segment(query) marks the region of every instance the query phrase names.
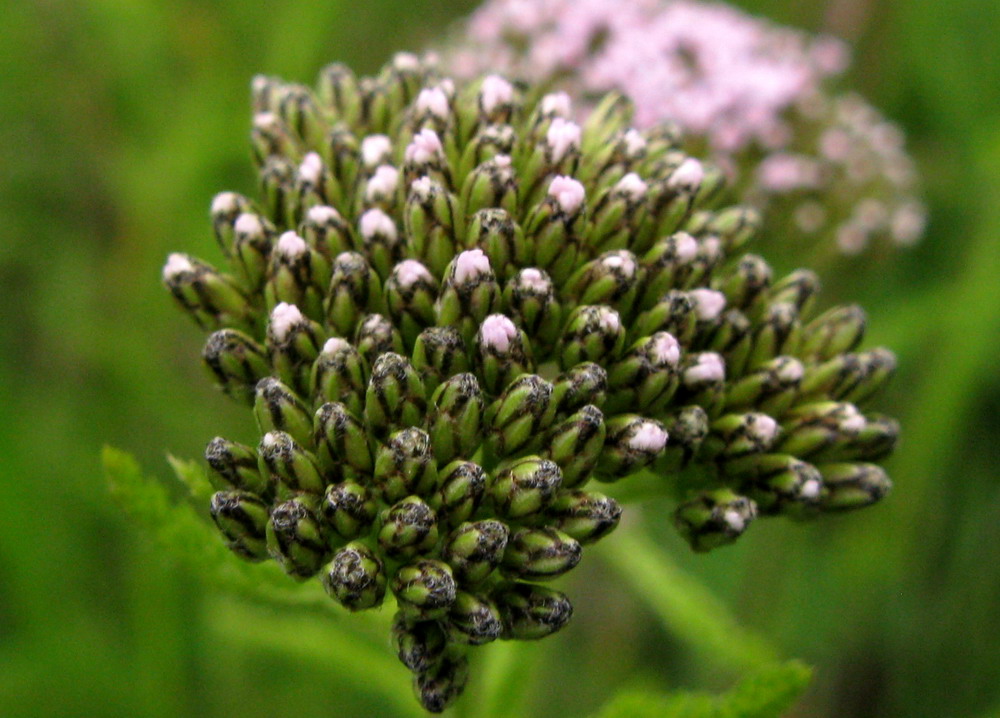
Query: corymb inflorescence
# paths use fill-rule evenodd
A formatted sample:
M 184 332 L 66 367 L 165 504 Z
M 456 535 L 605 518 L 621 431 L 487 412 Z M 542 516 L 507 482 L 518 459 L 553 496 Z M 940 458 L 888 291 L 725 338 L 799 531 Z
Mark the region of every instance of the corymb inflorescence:
M 295 580 L 316 579 L 350 612 L 396 602 L 393 640 L 424 708 L 440 712 L 462 692 L 469 648 L 498 639 L 539 639 L 560 630 L 573 615 L 569 598 L 547 583 L 576 567 L 586 547 L 616 529 L 623 507 L 596 487 L 644 471 L 679 501 L 673 522 L 696 551 L 733 542 L 761 515 L 806 517 L 872 504 L 891 486 L 876 462 L 892 450 L 898 430 L 893 420 L 861 410 L 894 371 L 888 350 L 858 351 L 866 318 L 856 306 L 816 310 L 817 276 L 805 270 L 777 278 L 763 258 L 742 252 L 758 221 L 752 209 L 717 206 L 722 174 L 679 150 L 671 133 L 630 128 L 630 104 L 617 94 L 606 97 L 581 125 L 572 119 L 568 100 L 493 76 L 456 83 L 410 55 L 398 55 L 377 77 L 358 78 L 340 64 L 326 67 L 314 89 L 262 77 L 254 80 L 252 144 L 262 187 L 257 200 L 226 191 L 212 201 L 212 225 L 229 268 L 222 270 L 182 253 L 169 256 L 163 274 L 167 289 L 207 332 L 203 360 L 223 392 L 252 408 L 260 434 L 256 446 L 214 438 L 205 453 L 217 491 L 210 511 L 229 548 L 248 561 L 275 560 Z

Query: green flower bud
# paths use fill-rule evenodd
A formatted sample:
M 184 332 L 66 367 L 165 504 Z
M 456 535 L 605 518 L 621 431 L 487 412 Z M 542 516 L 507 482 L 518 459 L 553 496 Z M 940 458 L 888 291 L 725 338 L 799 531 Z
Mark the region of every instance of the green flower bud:
M 822 496 L 823 488 L 821 473 L 813 465 L 786 454 L 765 454 L 745 458 L 726 466 L 727 473 L 740 477 L 742 490 L 756 502 L 763 514 L 786 513 L 797 515 L 816 509 Z
M 276 232 L 275 228 L 266 218 L 248 211 L 238 216 L 233 225 L 232 265 L 239 283 L 250 291 L 257 291 L 263 286 L 270 262 L 270 256 Z
M 353 343 L 358 352 L 364 359 L 368 366 L 372 366 L 381 355 L 391 352 L 398 354 L 404 352 L 402 339 L 398 330 L 382 314 L 370 314 L 363 317 L 358 326 Z
M 509 529 L 504 523 L 491 519 L 481 521 L 461 523 L 446 539 L 440 556 L 452 567 L 456 579 L 463 585 L 476 585 L 487 579 L 502 560 L 509 537 Z
M 242 558 L 252 561 L 260 561 L 267 558 L 266 528 L 268 520 L 268 509 L 266 504 L 256 495 L 242 491 L 222 491 L 214 494 L 211 500 L 210 511 L 213 520 L 225 539 L 227 547 Z
M 427 433 L 414 427 L 410 427 L 397 432 L 390 436 L 386 445 L 380 446 L 377 452 L 375 466 L 375 479 L 384 500 L 390 503 L 395 502 L 411 494 L 422 496 L 428 496 L 437 489 L 437 467 L 431 447 L 430 438 Z
M 355 213 L 360 215 L 368 209 L 377 208 L 386 212 L 393 212 L 399 204 L 399 198 L 402 192 L 399 171 L 392 165 L 387 163 L 378 165 L 369 175 L 362 177 L 361 184 L 356 194 L 356 202 Z
M 895 373 L 896 365 L 896 356 L 890 351 L 883 348 L 878 348 L 857 355 L 858 373 L 849 373 L 835 386 L 830 389 L 830 397 L 856 404 L 863 403 L 882 390 Z
M 423 331 L 416 337 L 413 353 L 413 364 L 421 376 L 427 392 L 432 394 L 442 382 L 470 369 L 466 347 L 459 332 L 454 327 L 431 327 Z
M 345 465 L 356 472 L 366 476 L 371 475 L 374 469 L 374 461 L 364 425 L 342 403 L 326 403 L 317 410 L 315 417 L 315 441 L 318 463 L 327 475 L 337 475 Z
M 515 520 L 538 514 L 548 506 L 561 486 L 562 478 L 558 465 L 551 461 L 535 456 L 528 456 L 508 462 L 496 472 L 490 491 L 496 510 L 500 516 Z
M 386 85 L 380 79 L 366 77 L 360 79 L 358 85 L 360 97 L 359 121 L 377 132 L 387 131 L 391 117 L 391 107 L 389 98 L 386 91 Z
M 516 640 L 537 640 L 548 636 L 558 631 L 566 625 L 572 617 L 573 609 L 568 597 L 560 592 L 546 587 L 523 583 L 514 583 L 500 589 L 493 597 L 501 613 L 504 625 L 504 638 Z
M 292 230 L 281 234 L 270 256 L 270 264 L 267 281 L 264 289 L 267 306 L 273 308 L 282 303 L 298 306 L 311 319 L 320 321 L 323 317 L 323 295 L 330 280 L 331 267 L 329 259 L 308 245 L 305 240 Z
M 236 400 L 249 404 L 253 403 L 255 386 L 260 379 L 269 375 L 270 369 L 267 356 L 263 348 L 249 336 L 237 330 L 225 329 L 214 332 L 209 337 L 202 352 L 203 361 L 220 390 Z
M 617 528 L 622 512 L 622 507 L 615 500 L 597 492 L 575 491 L 564 491 L 558 495 L 546 511 L 547 516 L 552 520 L 551 526 L 566 534 L 582 544 L 594 543 Z
M 259 471 L 257 454 L 252 448 L 217 436 L 206 446 L 205 457 L 211 471 L 209 478 L 217 488 L 243 491 L 262 496 L 268 494 L 271 488 L 270 483 Z
M 335 256 L 325 309 L 327 322 L 340 336 L 350 336 L 356 329 L 364 312 L 377 310 L 381 304 L 381 282 L 362 254 L 354 252 L 345 252 Z
M 273 507 L 267 527 L 267 545 L 269 553 L 279 564 L 286 573 L 298 580 L 303 580 L 317 574 L 328 558 L 330 553 L 322 523 L 319 518 L 315 499 L 304 495 L 300 495 Z
M 492 124 L 479 127 L 474 135 L 462 151 L 459 161 L 456 177 L 464 182 L 470 173 L 477 167 L 499 155 L 510 156 L 517 140 L 517 134 L 512 126 L 505 124 Z
M 251 211 L 252 203 L 246 196 L 233 192 L 221 192 L 214 197 L 211 204 L 210 214 L 213 230 L 222 252 L 227 258 L 232 256 L 235 234 L 234 225 L 237 219 L 241 214 Z
M 481 210 L 492 211 L 502 210 L 505 214 L 516 215 L 518 210 L 517 199 L 518 185 L 509 155 L 499 154 L 478 165 L 465 178 L 461 190 L 462 204 L 466 213 L 470 215 L 477 213 Z M 504 266 L 500 262 L 496 266 Z
M 350 227 L 334 207 L 326 205 L 318 205 L 309 208 L 305 215 L 300 230 L 300 234 L 310 248 L 323 255 L 331 265 L 335 257 L 341 254 L 355 249 Z
M 464 656 L 453 656 L 449 655 L 426 671 L 415 674 L 413 681 L 414 693 L 423 708 L 432 713 L 440 713 L 453 704 L 463 692 L 468 678 L 468 659 Z
M 591 218 L 592 226 L 587 241 L 594 252 L 622 249 L 630 245 L 647 220 L 648 213 L 646 200 L 649 186 L 638 174 L 631 172 L 622 177 L 612 186 L 608 187 L 596 197 Z M 636 249 L 645 249 L 641 244 Z
M 848 305 L 828 310 L 806 325 L 803 329 L 800 356 L 821 361 L 828 360 L 839 354 L 854 350 L 863 338 L 866 327 L 867 318 L 865 312 L 857 305 Z
M 621 128 L 630 124 L 634 111 L 631 101 L 624 96 L 616 92 L 610 92 L 605 95 L 589 115 L 583 127 L 583 143 L 582 147 L 585 154 L 591 154 L 599 152 L 601 148 L 613 143 L 615 137 Z
M 273 111 L 258 112 L 254 115 L 251 133 L 251 140 L 255 161 L 259 167 L 265 168 L 270 160 L 283 160 L 287 162 L 286 157 L 297 157 L 301 154 L 298 144 L 281 117 L 276 111 L 278 102 L 274 102 Z M 274 88 L 280 93 L 282 86 L 278 85 Z
M 266 158 L 258 174 L 259 184 L 265 216 L 269 220 L 278 224 L 293 224 L 298 213 L 297 198 L 295 190 L 296 167 L 290 160 L 285 157 L 273 155 Z
M 335 553 L 331 562 L 321 577 L 324 588 L 329 595 L 350 611 L 358 611 L 380 606 L 385 593 L 387 580 L 385 568 L 382 561 L 375 552 L 361 542 L 352 542 Z
M 554 419 L 554 407 L 551 402 L 553 386 L 537 375 L 524 375 L 511 382 L 500 396 L 487 409 L 485 416 L 487 443 L 494 455 L 501 458 L 523 451 L 529 451 L 540 444 L 545 431 Z
M 406 346 L 412 346 L 418 334 L 426 328 L 433 325 L 435 320 L 435 299 L 438 293 L 437 282 L 424 265 L 415 260 L 405 260 L 394 267 L 385 286 L 385 291 L 388 313 L 400 331 Z
M 699 245 L 696 239 L 686 232 L 679 232 L 659 240 L 643 257 L 641 263 L 646 272 L 646 281 L 644 285 L 641 305 L 642 309 L 648 309 L 655 305 L 665 293 L 674 288 L 687 288 L 689 278 L 694 271 L 699 249 Z
M 756 255 L 749 254 L 743 256 L 733 267 L 731 271 L 720 279 L 717 289 L 725 294 L 728 306 L 741 310 L 748 314 L 752 314 L 757 305 L 765 298 L 770 287 L 773 273 L 769 265 L 760 257 Z
M 807 316 L 812 308 L 820 288 L 820 281 L 816 273 L 809 270 L 799 269 L 776 282 L 770 290 L 769 300 L 772 305 L 783 303 L 789 303 L 795 306 L 800 317 Z
M 531 258 L 530 248 L 520 227 L 506 210 L 498 208 L 481 209 L 472 216 L 467 233 L 466 244 L 471 247 L 477 247 L 483 251 L 489 259 L 490 266 L 495 268 L 500 277 L 508 279 L 517 267 L 530 264 Z
M 584 265 L 571 276 L 565 288 L 565 293 L 572 297 L 580 304 L 598 304 L 611 306 L 621 314 L 629 314 L 636 298 L 640 284 L 639 266 L 634 254 L 625 250 L 616 250 L 603 254 Z
M 885 459 L 892 453 L 898 440 L 900 429 L 899 423 L 895 420 L 884 416 L 876 415 L 868 417 L 863 428 L 854 437 L 848 436 L 843 445 L 836 444 L 819 455 L 825 460 L 840 461 L 877 461 Z
M 577 266 L 579 257 L 583 252 L 583 235 L 586 225 L 585 188 L 576 180 L 563 175 L 556 175 L 549 184 L 546 197 L 529 211 L 523 225 L 526 234 L 535 237 L 534 261 L 538 268 L 545 270 L 557 284 L 562 284 Z
M 483 645 L 499 638 L 503 631 L 503 625 L 499 610 L 489 598 L 464 591 L 459 591 L 448 615 L 448 634 L 454 642 L 475 646 Z
M 581 158 L 581 166 L 577 173 L 582 181 L 592 181 L 595 186 L 607 188 L 616 184 L 628 173 L 638 168 L 648 156 L 648 142 L 637 129 L 618 129 L 610 141 L 604 147 L 598 148 L 595 153 Z
M 767 414 L 752 412 L 740 414 L 727 414 L 712 422 L 710 426 L 711 432 L 703 444 L 703 451 L 706 456 L 724 460 L 732 460 L 765 452 L 774 446 L 781 430 L 777 422 Z
M 336 185 L 342 192 L 356 185 L 359 170 L 364 158 L 357 138 L 345 125 L 338 123 L 332 127 L 327 134 L 321 147 L 323 157 L 337 181 Z M 340 251 L 347 251 L 355 247 L 351 245 L 331 252 L 331 256 L 335 256 Z M 345 199 L 342 195 L 338 200 L 334 200 L 340 206 L 344 206 Z
M 426 127 L 413 135 L 411 142 L 407 145 L 404 155 L 405 160 L 404 169 L 405 181 L 408 187 L 419 178 L 427 177 L 445 187 L 454 187 L 454 182 L 451 168 L 438 133 L 432 129 Z M 433 264 L 425 259 L 428 264 Z
M 410 184 L 404 215 L 409 253 L 425 263 L 438 277 L 444 274 L 461 240 L 465 236 L 464 217 L 460 210 L 457 198 L 438 183 L 427 177 L 420 177 Z
M 545 457 L 555 462 L 560 468 L 562 475 L 562 486 L 568 488 L 579 486 L 585 483 L 596 466 L 605 442 L 606 430 L 603 413 L 594 405 L 586 405 L 550 430 L 544 443 L 545 449 Z
M 313 456 L 296 443 L 288 433 L 274 431 L 264 435 L 258 448 L 260 474 L 267 476 L 276 476 L 290 491 L 298 492 L 321 493 L 325 484 L 324 480 Z
M 656 178 L 647 189 L 650 214 L 654 219 L 658 235 L 670 234 L 682 227 L 691 214 L 701 193 L 705 173 L 703 165 L 697 160 L 675 151 L 667 153 L 664 158 L 654 164 L 652 174 Z
M 317 84 L 317 95 L 323 104 L 333 108 L 338 116 L 349 122 L 353 123 L 359 114 L 360 96 L 357 80 L 353 72 L 346 66 L 340 63 L 335 63 L 324 67 L 320 72 Z
M 213 330 L 228 327 L 252 332 L 251 307 L 233 278 L 219 272 L 209 265 L 185 254 L 172 253 L 163 269 L 163 281 L 180 306 L 204 329 Z
M 604 368 L 597 364 L 590 362 L 585 362 L 577 365 L 559 375 L 554 383 L 553 400 L 557 407 L 559 415 L 567 415 L 575 412 L 589 403 L 598 407 L 602 406 L 605 400 L 607 387 L 607 373 Z
M 375 498 L 368 487 L 353 481 L 346 481 L 327 486 L 320 508 L 322 514 L 328 526 L 341 537 L 348 540 L 357 538 L 367 531 L 376 517 L 377 507 Z
M 361 244 L 364 248 L 371 266 L 380 278 L 387 278 L 392 266 L 403 260 L 405 255 L 405 238 L 400 236 L 399 229 L 391 217 L 379 208 L 372 208 L 362 214 L 358 223 L 358 230 Z
M 285 85 L 279 96 L 278 113 L 288 128 L 301 140 L 309 144 L 315 144 L 322 141 L 324 130 L 324 122 L 314 97 L 310 89 L 301 85 Z
M 789 303 L 779 303 L 768 307 L 762 322 L 756 326 L 752 334 L 752 348 L 745 368 L 752 370 L 758 368 L 771 361 L 773 357 L 780 355 L 798 355 L 801 342 L 801 325 L 798 319 L 798 312 L 794 305 Z
M 455 600 L 457 589 L 451 568 L 441 560 L 419 559 L 401 567 L 396 573 L 391 584 L 392 590 L 402 611 L 406 612 L 408 616 L 421 619 L 443 618 Z
M 426 409 L 426 402 L 424 385 L 416 371 L 405 357 L 390 352 L 381 355 L 374 362 L 365 401 L 365 416 L 369 428 L 378 435 L 383 436 L 396 429 L 422 425 L 424 420 Z
M 377 535 L 379 545 L 389 557 L 396 559 L 409 559 L 426 552 L 434 547 L 438 539 L 438 530 L 435 512 L 423 500 L 416 496 L 408 496 L 391 507 L 380 516 L 380 525 Z
M 436 306 L 438 324 L 442 326 L 454 326 L 459 330 L 466 341 L 470 340 L 481 323 L 487 316 L 499 308 L 500 292 L 488 258 L 481 249 L 473 249 L 461 253 L 450 263 L 445 271 L 445 277 Z
M 850 440 L 858 437 L 867 424 L 865 418 L 853 404 L 837 402 L 823 401 L 798 406 L 788 412 L 783 422 L 784 434 L 779 446 L 782 452 L 805 458 L 845 447 Z
M 667 443 L 668 435 L 660 422 L 633 414 L 623 414 L 611 418 L 606 421 L 607 434 L 604 448 L 601 453 L 596 472 L 597 478 L 603 481 L 615 481 L 631 474 L 652 463 L 663 451 Z
M 738 205 L 722 209 L 714 213 L 704 213 L 706 220 L 704 228 L 706 232 L 718 237 L 722 241 L 724 249 L 728 254 L 734 253 L 748 242 L 752 237 L 758 233 L 762 223 L 761 213 L 755 208 Z
M 566 573 L 577 565 L 582 555 L 581 545 L 569 535 L 550 527 L 520 529 L 513 534 L 507 545 L 501 564 L 503 572 L 510 577 L 528 580 L 548 580 Z
M 844 511 L 866 507 L 884 498 L 892 490 L 892 483 L 885 471 L 877 465 L 866 463 L 830 463 L 817 466 L 822 475 L 823 481 L 823 491 L 820 501 L 820 506 L 823 511 Z
M 509 313 L 528 334 L 535 338 L 538 348 L 548 350 L 558 338 L 562 313 L 562 309 L 556 297 L 552 282 L 546 273 L 541 270 L 533 268 L 526 268 L 521 270 L 508 281 L 503 292 L 503 303 Z
M 733 411 L 755 408 L 772 416 L 782 416 L 792 405 L 798 395 L 804 372 L 803 363 L 792 357 L 780 356 L 759 366 L 759 368 L 730 385 L 727 389 L 725 399 L 725 411 Z
M 439 470 L 439 490 L 430 498 L 430 504 L 438 513 L 440 521 L 445 525 L 453 527 L 469 519 L 476 511 L 485 493 L 487 480 L 484 470 L 476 464 L 468 461 L 454 460 Z
M 494 314 L 486 318 L 482 323 L 476 336 L 479 375 L 482 380 L 485 391 L 491 394 L 498 394 L 506 386 L 517 377 L 530 372 L 533 367 L 531 348 L 523 331 L 519 330 L 509 318 L 501 314 Z
M 632 336 L 638 338 L 650 336 L 658 332 L 666 332 L 672 335 L 684 346 L 690 346 L 697 328 L 697 317 L 695 313 L 695 303 L 693 297 L 686 292 L 671 290 L 665 294 L 648 310 L 640 314 L 636 319 L 631 329 Z
M 606 306 L 580 306 L 571 312 L 561 337 L 558 351 L 560 366 L 565 370 L 581 362 L 590 361 L 609 363 L 620 354 L 624 345 L 625 333 L 618 313 Z
M 675 513 L 674 520 L 679 533 L 686 539 L 696 552 L 705 552 L 732 543 L 742 535 L 749 525 L 757 516 L 757 506 L 751 499 L 739 495 L 727 488 L 704 492 L 679 506 Z
M 481 441 L 480 429 L 482 416 L 484 409 L 484 399 L 476 377 L 470 373 L 462 373 L 448 379 L 438 386 L 431 398 L 427 426 L 434 453 L 439 463 L 447 462 L 456 457 L 472 455 L 478 447 Z
M 392 640 L 399 659 L 413 673 L 426 673 L 441 660 L 448 646 L 448 637 L 441 623 L 435 620 L 425 621 L 414 620 L 401 611 L 395 615 L 392 627 Z
M 704 334 L 706 348 L 722 356 L 730 376 L 737 377 L 742 375 L 747 364 L 753 347 L 752 326 L 749 320 L 740 310 L 732 309 L 724 312 L 719 318 L 718 322 Z
M 681 346 L 672 335 L 666 332 L 657 333 L 635 343 L 625 355 L 608 369 L 609 393 L 604 408 L 612 414 L 632 409 L 651 414 L 661 414 L 679 386 L 679 367 L 681 355 Z
M 284 382 L 302 395 L 307 395 L 310 385 L 310 375 L 313 364 L 321 351 L 323 328 L 318 324 L 308 319 L 293 305 L 282 303 L 276 306 L 270 316 L 266 339 L 267 346 L 273 368 Z
M 669 436 L 669 441 L 662 455 L 656 460 L 655 468 L 660 475 L 669 476 L 685 468 L 691 463 L 709 432 L 709 418 L 707 412 L 700 405 L 692 405 L 683 408 L 665 419 L 664 424 Z
M 289 388 L 274 377 L 266 377 L 259 381 L 255 389 L 255 401 L 254 410 L 257 423 L 261 435 L 271 431 L 284 431 L 300 444 L 308 448 L 313 445 L 313 424 L 312 417 L 304 404 Z
M 396 113 L 400 111 L 416 97 L 421 85 L 427 76 L 428 67 L 416 56 L 411 53 L 400 52 L 395 54 L 380 74 L 380 78 L 386 85 L 391 105 Z
M 309 382 L 311 393 L 317 403 L 340 402 L 355 416 L 359 416 L 363 413 L 364 399 L 368 378 L 365 363 L 353 346 L 344 339 L 334 337 L 327 340 L 312 367 Z

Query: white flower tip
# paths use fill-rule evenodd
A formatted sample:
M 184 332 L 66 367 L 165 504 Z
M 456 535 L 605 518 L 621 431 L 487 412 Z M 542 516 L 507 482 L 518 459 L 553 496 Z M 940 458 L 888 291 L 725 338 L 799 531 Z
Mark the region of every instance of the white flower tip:
M 716 319 L 720 316 L 726 305 L 726 298 L 724 294 L 718 291 L 704 288 L 691 290 L 689 294 L 695 302 L 695 312 L 699 320 L 704 321 L 712 321 Z
M 419 113 L 428 113 L 433 115 L 438 118 L 443 119 L 447 118 L 449 111 L 449 100 L 445 90 L 440 87 L 431 87 L 422 89 L 416 100 L 416 108 Z
M 304 322 L 304 317 L 298 308 L 294 305 L 284 302 L 280 302 L 272 311 L 270 317 L 270 330 L 274 337 L 278 341 L 284 341 L 291 329 L 295 326 Z
M 687 369 L 684 374 L 684 382 L 690 386 L 705 383 L 715 383 L 723 381 L 725 377 L 725 363 L 722 356 L 713 352 L 703 352 L 697 356 L 696 364 Z
M 546 141 L 551 151 L 554 162 L 559 162 L 573 149 L 579 149 L 582 135 L 580 126 L 561 117 L 556 117 L 551 123 L 546 134 Z
M 779 426 L 775 419 L 766 414 L 751 414 L 752 420 L 748 425 L 749 432 L 752 436 L 763 442 L 768 443 L 772 442 L 777 436 L 779 430 Z
M 667 332 L 659 332 L 654 335 L 652 346 L 652 354 L 654 359 L 657 364 L 675 366 L 679 363 L 681 351 L 680 345 L 676 338 L 671 334 Z
M 699 188 L 704 178 L 704 170 L 701 162 L 694 158 L 687 158 L 675 169 L 668 180 L 667 184 L 671 189 L 682 190 L 693 192 Z
M 239 195 L 233 192 L 226 191 L 218 194 L 213 198 L 210 211 L 212 215 L 227 215 L 239 210 L 240 206 Z
M 266 449 L 269 449 L 273 447 L 277 444 L 281 443 L 281 433 L 277 431 L 272 431 L 266 433 L 262 439 L 261 446 Z
M 498 107 L 512 102 L 514 94 L 514 88 L 507 80 L 497 75 L 489 75 L 483 81 L 480 94 L 482 107 L 485 113 L 490 114 Z
M 307 221 L 312 224 L 319 225 L 324 225 L 331 222 L 334 222 L 340 219 L 340 215 L 334 207 L 326 205 L 317 205 L 310 208 L 307 213 Z
M 428 128 L 425 128 L 415 135 L 405 151 L 405 158 L 407 162 L 412 162 L 418 164 L 426 164 L 438 156 L 443 152 L 443 146 L 436 132 Z
M 857 408 L 852 404 L 845 404 L 839 423 L 839 427 L 842 432 L 848 434 L 857 434 L 865 428 L 867 421 Z
M 556 200 L 562 211 L 568 215 L 573 215 L 578 212 L 585 199 L 585 189 L 579 181 L 567 176 L 557 175 L 550 183 L 548 190 L 548 195 Z
M 173 253 L 168 256 L 167 261 L 163 268 L 163 279 L 168 282 L 182 274 L 193 271 L 194 267 L 186 255 L 179 253 Z
M 629 252 L 625 250 L 620 250 L 603 257 L 601 262 L 604 267 L 610 269 L 620 269 L 624 275 L 631 277 L 635 274 L 636 268 L 636 262 L 633 255 Z
M 495 349 L 500 352 L 506 352 L 509 348 L 511 342 L 517 334 L 517 328 L 509 318 L 501 314 L 495 314 L 487 317 L 483 322 L 480 329 L 481 340 L 484 346 Z
M 572 114 L 572 104 L 569 95 L 565 92 L 557 92 L 545 95 L 541 100 L 541 113 L 546 116 L 553 116 L 567 118 Z
M 637 173 L 631 172 L 620 179 L 615 186 L 615 191 L 625 195 L 633 201 L 639 201 L 645 196 L 648 186 Z
M 373 166 L 383 161 L 385 157 L 391 154 L 391 142 L 388 136 L 379 134 L 366 136 L 362 141 L 361 146 L 361 155 L 363 163 L 367 166 Z
M 801 381 L 804 375 L 804 367 L 801 361 L 791 358 L 780 366 L 778 373 L 779 380 L 784 383 L 789 384 Z
M 244 213 L 239 215 L 234 224 L 234 230 L 237 235 L 248 236 L 258 236 L 263 235 L 265 231 L 263 223 L 261 219 L 258 215 L 251 213 Z
M 309 152 L 303 159 L 298 169 L 299 176 L 305 181 L 314 184 L 318 184 L 322 178 L 323 168 L 323 164 L 322 160 L 318 154 L 314 152 Z
M 668 439 L 668 433 L 660 426 L 650 421 L 644 421 L 636 430 L 628 442 L 629 446 L 632 450 L 653 453 L 658 453 L 664 449 Z
M 526 268 L 521 270 L 519 278 L 521 285 L 538 293 L 547 293 L 551 288 L 551 283 L 543 272 L 536 268 Z
M 742 533 L 746 526 L 746 520 L 741 513 L 734 509 L 729 509 L 724 512 L 722 517 L 729 530 L 735 533 Z
M 393 57 L 392 64 L 397 70 L 404 71 L 413 71 L 420 68 L 420 59 L 416 54 L 408 52 L 398 52 Z
M 492 157 L 492 162 L 498 167 L 504 169 L 509 169 L 512 165 L 512 161 L 510 155 L 499 154 Z
M 647 142 L 640 132 L 634 129 L 630 129 L 625 134 L 623 138 L 626 146 L 626 150 L 630 156 L 634 156 L 644 151 L 647 146 Z
M 379 235 L 383 235 L 391 238 L 395 238 L 397 234 L 397 229 L 392 219 L 384 212 L 380 209 L 374 208 L 365 212 L 360 219 L 360 230 L 363 237 L 369 240 Z
M 349 342 L 339 337 L 330 337 L 324 344 L 322 351 L 322 353 L 330 355 L 336 354 L 350 347 Z
M 280 237 L 275 248 L 278 253 L 290 259 L 297 258 L 306 252 L 308 248 L 305 240 L 294 231 L 286 231 Z
M 277 115 L 271 112 L 259 112 L 254 115 L 252 121 L 254 129 L 265 131 L 270 130 L 280 125 L 280 121 Z
M 429 176 L 423 176 L 411 182 L 410 191 L 422 200 L 426 200 L 431 196 L 435 184 Z
M 820 498 L 822 487 L 822 483 L 818 480 L 813 478 L 805 481 L 801 486 L 799 492 L 800 496 L 805 499 L 810 501 L 814 501 Z
M 698 250 L 698 242 L 693 236 L 685 232 L 680 232 L 674 235 L 676 253 L 679 260 L 685 263 L 691 262 L 696 257 Z
M 430 273 L 425 266 L 418 261 L 411 259 L 407 259 L 396 265 L 393 271 L 397 282 L 402 287 L 410 287 L 419 281 L 432 278 Z
M 611 308 L 600 306 L 599 324 L 602 329 L 610 333 L 617 333 L 621 328 L 621 323 L 619 315 L 616 311 Z
M 489 259 L 481 249 L 471 249 L 463 252 L 459 254 L 455 261 L 454 274 L 454 281 L 460 285 L 466 282 L 488 274 L 492 271 Z
M 369 199 L 391 195 L 396 190 L 399 172 L 396 168 L 391 165 L 383 164 L 376 169 L 373 175 L 369 180 L 366 190 L 366 194 Z

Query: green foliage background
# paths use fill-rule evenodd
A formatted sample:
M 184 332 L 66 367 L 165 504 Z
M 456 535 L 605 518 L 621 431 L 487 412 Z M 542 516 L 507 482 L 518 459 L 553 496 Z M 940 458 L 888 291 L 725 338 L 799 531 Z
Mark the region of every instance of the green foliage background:
M 0 423 L 0 714 L 7 716 L 413 716 L 416 707 L 382 637 L 386 616 L 352 620 L 306 593 L 275 586 L 265 601 L 246 584 L 271 578 L 218 569 L 215 542 L 199 550 L 173 551 L 202 526 L 170 508 L 185 495 L 163 454 L 195 458 L 214 434 L 250 439 L 248 415 L 217 397 L 198 368 L 199 334 L 171 305 L 159 284 L 160 265 L 172 248 L 217 259 L 207 220 L 208 201 L 218 189 L 253 190 L 246 140 L 248 82 L 257 71 L 309 82 L 323 63 L 343 59 L 363 71 L 373 71 L 395 49 L 423 47 L 472 2 L 194 0 L 0 0 Z M 833 0 L 823 3 L 759 0 L 739 4 L 784 22 L 848 33 L 858 49 L 849 81 L 905 127 L 925 178 L 932 221 L 924 244 L 889 261 L 864 260 L 838 265 L 826 299 L 860 300 L 871 310 L 871 342 L 896 348 L 902 369 L 885 403 L 904 421 L 904 443 L 890 465 L 897 492 L 878 509 L 810 524 L 764 521 L 735 547 L 696 558 L 672 535 L 656 499 L 642 501 L 641 516 L 600 548 L 565 582 L 578 610 L 570 630 L 538 645 L 489 647 L 476 654 L 474 697 L 459 704 L 458 716 L 780 716 L 809 676 L 796 657 L 816 670 L 791 716 L 987 716 L 1000 709 L 1000 371 L 1000 49 L 991 30 L 1000 27 L 1000 5 L 991 0 Z M 164 490 L 151 493 L 127 458 L 111 454 L 120 496 L 140 515 L 128 517 L 112 497 L 99 465 L 104 442 L 129 449 Z M 165 514 L 182 523 L 163 530 Z

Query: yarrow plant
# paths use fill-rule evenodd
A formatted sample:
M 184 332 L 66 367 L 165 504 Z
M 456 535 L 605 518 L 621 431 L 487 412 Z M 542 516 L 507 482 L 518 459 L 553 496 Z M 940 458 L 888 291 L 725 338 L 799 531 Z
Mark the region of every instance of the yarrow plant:
M 783 233 L 820 243 L 832 241 L 842 253 L 857 254 L 882 237 L 897 245 L 912 245 L 924 231 L 924 209 L 914 195 L 915 173 L 905 150 L 902 132 L 857 95 L 836 93 L 833 82 L 848 67 L 848 52 L 841 42 L 829 36 L 814 37 L 749 16 L 724 4 L 683 0 L 488 0 L 461 29 L 443 55 L 450 71 L 467 78 L 489 70 L 567 89 L 576 97 L 597 97 L 614 88 L 631 97 L 636 107 L 635 124 L 642 129 L 670 119 L 684 134 L 688 151 L 705 151 L 734 178 L 737 197 L 767 211 L 767 220 Z
M 494 75 L 468 82 L 451 81 L 412 55 L 400 54 L 375 77 L 358 78 L 340 64 L 324 68 L 314 89 L 262 76 L 254 80 L 252 144 L 262 187 L 258 200 L 224 191 L 211 204 L 212 226 L 229 266 L 225 272 L 187 254 L 170 254 L 162 278 L 177 302 L 208 332 L 203 361 L 223 392 L 252 409 L 261 437 L 254 447 L 215 437 L 204 452 L 216 487 L 209 511 L 229 548 L 248 561 L 274 560 L 296 581 L 318 576 L 331 598 L 353 613 L 395 601 L 394 643 L 401 661 L 413 672 L 416 696 L 427 711 L 443 711 L 464 689 L 468 648 L 495 641 L 540 639 L 561 629 L 573 614 L 569 597 L 545 584 L 577 566 L 584 548 L 614 531 L 623 512 L 618 502 L 594 487 L 645 472 L 679 500 L 673 523 L 697 552 L 734 542 L 760 516 L 808 517 L 870 505 L 887 493 L 891 483 L 875 462 L 891 452 L 899 429 L 893 420 L 859 410 L 892 374 L 895 359 L 887 350 L 856 352 L 866 320 L 857 306 L 815 312 L 818 278 L 805 269 L 779 278 L 761 257 L 741 252 L 756 228 L 758 214 L 744 207 L 715 207 L 723 175 L 679 149 L 671 131 L 630 127 L 631 106 L 611 94 L 579 125 L 565 94 L 542 94 Z

